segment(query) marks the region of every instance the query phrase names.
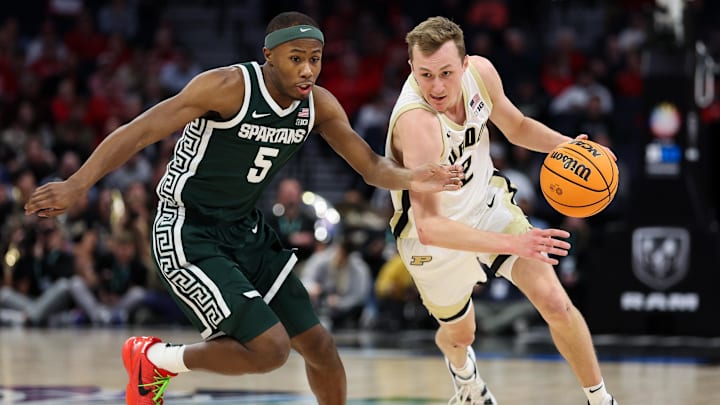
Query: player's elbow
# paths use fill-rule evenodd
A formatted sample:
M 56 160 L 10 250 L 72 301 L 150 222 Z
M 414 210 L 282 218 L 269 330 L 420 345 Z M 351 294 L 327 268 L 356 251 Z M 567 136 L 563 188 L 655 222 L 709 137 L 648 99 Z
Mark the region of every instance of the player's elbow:
M 508 128 L 506 128 L 503 132 L 510 143 L 522 146 L 527 144 L 526 139 L 528 135 L 528 131 L 523 127 L 526 125 L 528 118 L 524 116 L 516 121 L 513 125 Z
M 419 241 L 424 245 L 434 245 L 435 243 L 434 237 L 435 233 L 430 231 L 430 227 L 425 223 L 421 222 L 416 224 L 416 227 Z

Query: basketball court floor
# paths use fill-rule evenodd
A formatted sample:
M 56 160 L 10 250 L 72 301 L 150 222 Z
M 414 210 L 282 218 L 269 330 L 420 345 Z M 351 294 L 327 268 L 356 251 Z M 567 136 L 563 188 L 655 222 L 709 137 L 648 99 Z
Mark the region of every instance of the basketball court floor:
M 123 395 L 126 378 L 120 356 L 120 347 L 129 335 L 152 334 L 177 343 L 189 343 L 197 340 L 197 334 L 192 330 L 180 328 L 148 330 L 118 329 L 26 329 L 0 328 L 0 404 L 46 405 L 69 404 L 124 404 Z M 595 336 L 606 383 L 623 405 L 714 405 L 720 403 L 720 339 L 655 338 L 647 337 L 624 338 Z M 337 333 L 336 337 L 348 375 L 349 404 L 445 404 L 453 392 L 442 358 L 432 344 L 432 331 L 423 330 L 389 334 L 358 331 Z M 584 405 L 586 401 L 573 375 L 552 347 L 547 334 L 541 330 L 514 337 L 479 338 L 476 344 L 479 369 L 502 405 Z M 294 352 L 284 367 L 268 374 L 237 377 L 224 377 L 202 372 L 186 373 L 172 380 L 166 398 L 166 405 L 207 404 L 314 404 L 306 382 L 301 358 Z

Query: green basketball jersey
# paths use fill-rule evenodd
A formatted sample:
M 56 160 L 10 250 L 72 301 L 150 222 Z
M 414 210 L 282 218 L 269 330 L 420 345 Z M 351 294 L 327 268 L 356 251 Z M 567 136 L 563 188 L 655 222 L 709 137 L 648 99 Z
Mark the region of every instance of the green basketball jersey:
M 285 110 L 272 99 L 264 82 L 260 67 L 255 61 L 238 65 L 244 77 L 245 87 L 244 101 L 237 115 L 227 120 L 214 120 L 206 118 L 198 118 L 187 124 L 175 147 L 174 154 L 156 190 L 161 202 L 185 208 L 189 219 L 194 215 L 220 221 L 236 221 L 252 211 L 261 195 L 279 169 L 299 150 L 313 127 L 314 119 L 314 109 L 312 93 L 308 99 L 294 102 Z

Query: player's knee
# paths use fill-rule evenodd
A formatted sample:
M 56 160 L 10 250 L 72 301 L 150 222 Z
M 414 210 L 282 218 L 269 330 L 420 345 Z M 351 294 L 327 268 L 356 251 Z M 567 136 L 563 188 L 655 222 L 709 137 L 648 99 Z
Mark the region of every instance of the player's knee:
M 463 333 L 459 334 L 455 340 L 455 344 L 459 346 L 471 346 L 475 340 L 475 328 L 471 331 L 469 330 Z
M 540 309 L 543 316 L 548 323 L 562 325 L 570 322 L 572 318 L 572 314 L 573 306 L 571 302 L 560 294 L 552 294 L 544 298 L 540 304 Z
M 268 372 L 276 369 L 282 366 L 288 359 L 291 347 L 289 337 L 282 326 L 277 325 L 255 339 L 247 343 L 240 352 L 249 350 L 252 354 L 252 362 L 254 366 L 254 371 L 260 373 Z
M 333 337 L 330 333 L 324 333 L 319 335 L 317 345 L 317 352 L 322 354 L 323 357 L 330 356 L 337 352 L 335 341 Z
M 454 339 L 453 340 L 454 345 L 459 346 L 464 346 L 462 347 L 471 346 L 473 343 L 475 338 L 475 334 L 460 334 Z
M 332 362 L 338 357 L 335 341 L 332 335 L 323 328 L 319 328 L 312 332 L 311 339 L 304 339 L 302 343 L 297 345 L 297 349 L 309 364 L 320 367 L 327 363 Z
M 284 365 L 289 357 L 290 349 L 290 343 L 288 339 L 274 339 L 263 346 L 261 352 L 257 355 L 262 361 L 258 362 L 258 372 L 263 373 L 272 371 Z
M 473 344 L 475 337 L 475 332 L 474 328 L 450 328 L 444 325 L 444 334 L 439 330 L 435 337 L 436 344 L 440 347 L 446 342 L 454 346 L 469 346 Z

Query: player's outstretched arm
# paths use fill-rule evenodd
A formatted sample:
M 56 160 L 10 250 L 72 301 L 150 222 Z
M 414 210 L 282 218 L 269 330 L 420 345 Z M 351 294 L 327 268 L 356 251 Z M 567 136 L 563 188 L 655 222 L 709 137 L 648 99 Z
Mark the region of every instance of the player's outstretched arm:
M 570 247 L 569 243 L 560 239 L 570 237 L 568 232 L 556 229 L 534 229 L 522 235 L 513 235 L 479 230 L 447 217 L 440 207 L 440 197 L 436 194 L 425 194 L 410 192 L 410 197 L 417 233 L 422 244 L 451 249 L 478 252 L 490 252 L 516 255 L 556 265 L 558 261 L 548 255 L 565 256 Z M 420 109 L 409 111 L 400 116 L 395 125 L 393 134 L 392 145 L 397 155 L 401 155 L 405 166 L 416 167 L 434 159 L 439 159 L 443 149 L 438 119 L 431 113 Z
M 35 190 L 25 205 L 26 215 L 37 214 L 44 217 L 61 215 L 80 196 L 87 192 L 90 187 L 109 172 L 119 167 L 140 150 L 175 132 L 194 119 L 210 111 L 224 112 L 229 109 L 224 105 L 233 100 L 226 96 L 218 97 L 219 94 L 239 94 L 240 100 L 235 105 L 241 105 L 243 92 L 233 88 L 233 92 L 226 91 L 228 86 L 238 85 L 232 80 L 239 80 L 242 87 L 242 79 L 233 79 L 236 75 L 227 69 L 216 69 L 201 74 L 194 78 L 180 93 L 161 102 L 140 115 L 127 124 L 118 128 L 106 137 L 77 172 L 64 181 L 48 183 Z
M 457 190 L 461 185 L 463 174 L 462 167 L 458 165 L 443 166 L 436 163 L 427 163 L 411 170 L 403 168 L 393 160 L 376 154 L 369 146 L 352 128 L 345 112 L 335 97 L 324 88 L 316 86 L 314 92 L 316 111 L 316 123 L 315 128 L 335 151 L 356 171 L 363 176 L 364 182 L 374 186 L 394 190 L 412 190 L 418 192 L 436 192 L 446 190 Z

